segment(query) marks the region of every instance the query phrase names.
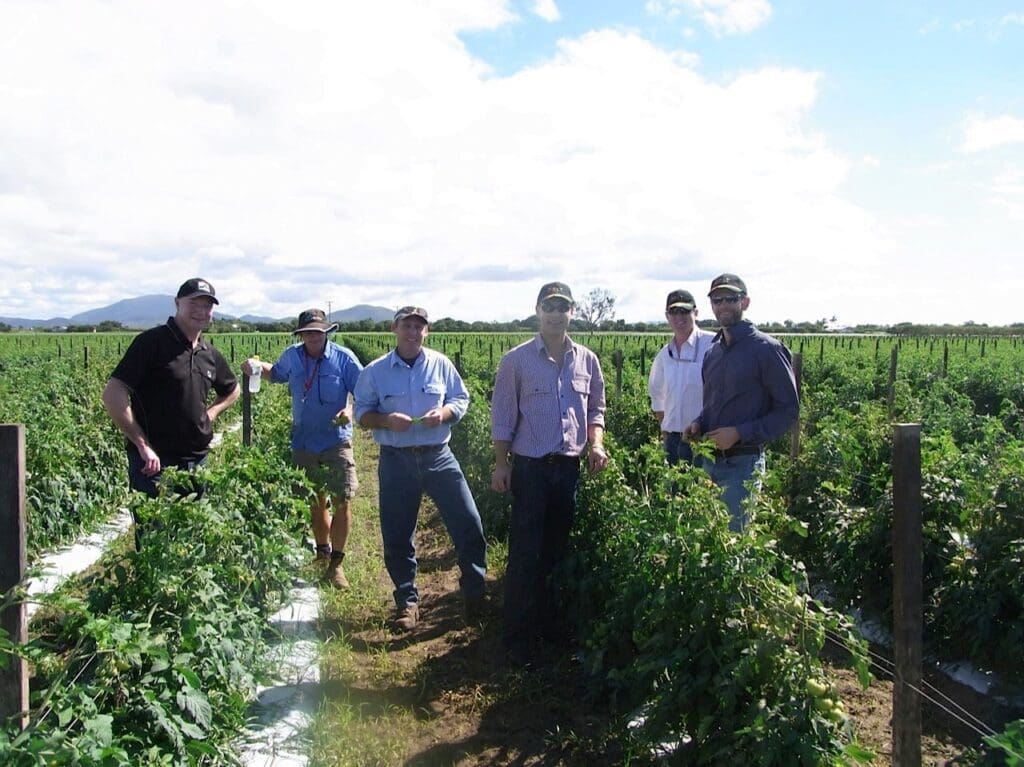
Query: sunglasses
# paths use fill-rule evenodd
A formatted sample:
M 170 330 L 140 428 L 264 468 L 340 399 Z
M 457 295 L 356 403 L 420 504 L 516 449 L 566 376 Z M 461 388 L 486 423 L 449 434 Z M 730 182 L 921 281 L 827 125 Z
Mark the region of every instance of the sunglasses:
M 733 295 L 714 297 L 710 297 L 710 302 L 714 305 L 719 305 L 723 303 L 730 304 L 736 304 L 743 298 L 742 294 L 733 294 Z
M 673 307 L 666 310 L 668 314 L 673 315 L 687 315 L 691 314 L 692 310 L 682 307 Z
M 542 311 L 549 313 L 557 312 L 562 313 L 566 313 L 570 310 L 571 306 L 569 303 L 563 300 L 549 300 L 541 302 L 541 306 Z

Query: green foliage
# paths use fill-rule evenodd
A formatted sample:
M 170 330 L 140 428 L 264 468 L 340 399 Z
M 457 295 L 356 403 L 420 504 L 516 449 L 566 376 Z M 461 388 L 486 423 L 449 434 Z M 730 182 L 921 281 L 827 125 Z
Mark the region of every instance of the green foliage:
M 598 694 L 611 693 L 627 716 L 641 710 L 643 724 L 630 729 L 630 738 L 650 752 L 671 741 L 673 763 L 823 764 L 838 761 L 844 750 L 844 717 L 831 718 L 806 691 L 808 680 L 821 674 L 817 658 L 827 631 L 844 638 L 858 654 L 865 676 L 864 650 L 840 616 L 799 594 L 806 581 L 800 564 L 780 553 L 772 529 L 784 518 L 767 506 L 755 510 L 766 522 L 752 527 L 748 535 L 736 536 L 728 531 L 728 516 L 717 491 L 700 469 L 668 470 L 658 445 L 650 445 L 635 453 L 612 450 L 631 475 L 642 479 L 638 487 L 630 486 L 617 466 L 583 484 L 575 555 L 569 568 L 577 593 L 578 621 L 587 649 L 587 663 Z
M 73 538 L 109 515 L 127 496 L 126 462 L 122 440 L 104 410 L 99 397 L 110 371 L 103 363 L 93 362 L 87 370 L 81 363 L 81 350 L 75 352 L 75 360 L 41 355 L 34 351 L 0 360 L 0 422 L 25 424 L 27 532 L 29 558 L 33 559 L 41 551 Z
M 209 487 L 201 500 L 167 495 L 153 500 L 137 495 L 131 499 L 142 526 L 141 547 L 93 578 L 83 596 L 48 596 L 55 619 L 38 627 L 39 634 L 26 647 L 0 643 L 0 652 L 24 656 L 36 669 L 28 729 L 10 727 L 0 734 L 0 763 L 7 765 L 131 765 L 235 763 L 230 743 L 244 726 L 256 680 L 264 671 L 267 617 L 290 587 L 306 526 L 304 501 L 293 496 L 292 487 L 305 481 L 287 462 L 287 451 L 242 450 L 235 441 L 229 441 L 204 477 Z M 279 412 L 276 428 L 267 422 L 266 439 L 287 443 L 287 409 Z

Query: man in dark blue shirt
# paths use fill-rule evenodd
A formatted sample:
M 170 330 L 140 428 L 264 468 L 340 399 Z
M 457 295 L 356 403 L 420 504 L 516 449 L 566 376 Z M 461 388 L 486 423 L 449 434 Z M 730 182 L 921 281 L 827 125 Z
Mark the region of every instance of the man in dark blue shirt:
M 767 443 L 782 436 L 796 423 L 799 413 L 799 399 L 789 350 L 777 340 L 755 328 L 743 315 L 750 303 L 745 284 L 737 275 L 725 273 L 713 279 L 709 295 L 713 311 L 721 327 L 703 364 L 703 408 L 699 417 L 686 429 L 689 440 L 704 437 L 714 443 L 714 459 L 704 459 L 704 465 L 711 477 L 723 490 L 723 500 L 731 514 L 730 529 L 740 531 L 748 521 L 742 505 L 750 493 L 747 483 L 753 479 L 758 486 L 765 464 L 764 448 Z

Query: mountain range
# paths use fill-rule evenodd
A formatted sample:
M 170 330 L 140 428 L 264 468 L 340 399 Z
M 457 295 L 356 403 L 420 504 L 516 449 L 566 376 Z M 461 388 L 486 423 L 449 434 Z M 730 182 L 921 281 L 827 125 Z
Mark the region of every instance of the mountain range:
M 135 298 L 121 300 L 107 306 L 82 312 L 69 317 L 57 317 L 44 320 L 10 317 L 0 317 L 0 322 L 16 328 L 35 328 L 48 329 L 65 327 L 71 325 L 96 325 L 104 321 L 114 321 L 130 328 L 146 328 L 164 323 L 168 317 L 174 313 L 174 297 L 167 295 L 152 294 Z M 389 321 L 394 317 L 394 310 L 384 307 L 361 304 L 331 312 L 331 321 L 342 323 L 368 319 L 374 322 Z M 220 320 L 235 320 L 252 323 L 294 322 L 296 317 L 275 318 L 255 315 L 245 315 L 238 317 L 216 312 L 215 317 Z

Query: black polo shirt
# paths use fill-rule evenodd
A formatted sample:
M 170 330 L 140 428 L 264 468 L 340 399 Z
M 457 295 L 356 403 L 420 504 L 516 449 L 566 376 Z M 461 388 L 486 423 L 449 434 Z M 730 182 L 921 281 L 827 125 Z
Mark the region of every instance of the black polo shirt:
M 130 392 L 133 414 L 153 448 L 165 463 L 196 460 L 206 455 L 212 436 L 212 427 L 206 413 L 211 387 L 220 397 L 229 394 L 237 387 L 237 381 L 229 365 L 219 351 L 201 337 L 195 349 L 176 324 L 173 317 L 169 317 L 167 323 L 142 332 L 132 342 L 111 375 L 125 384 Z

